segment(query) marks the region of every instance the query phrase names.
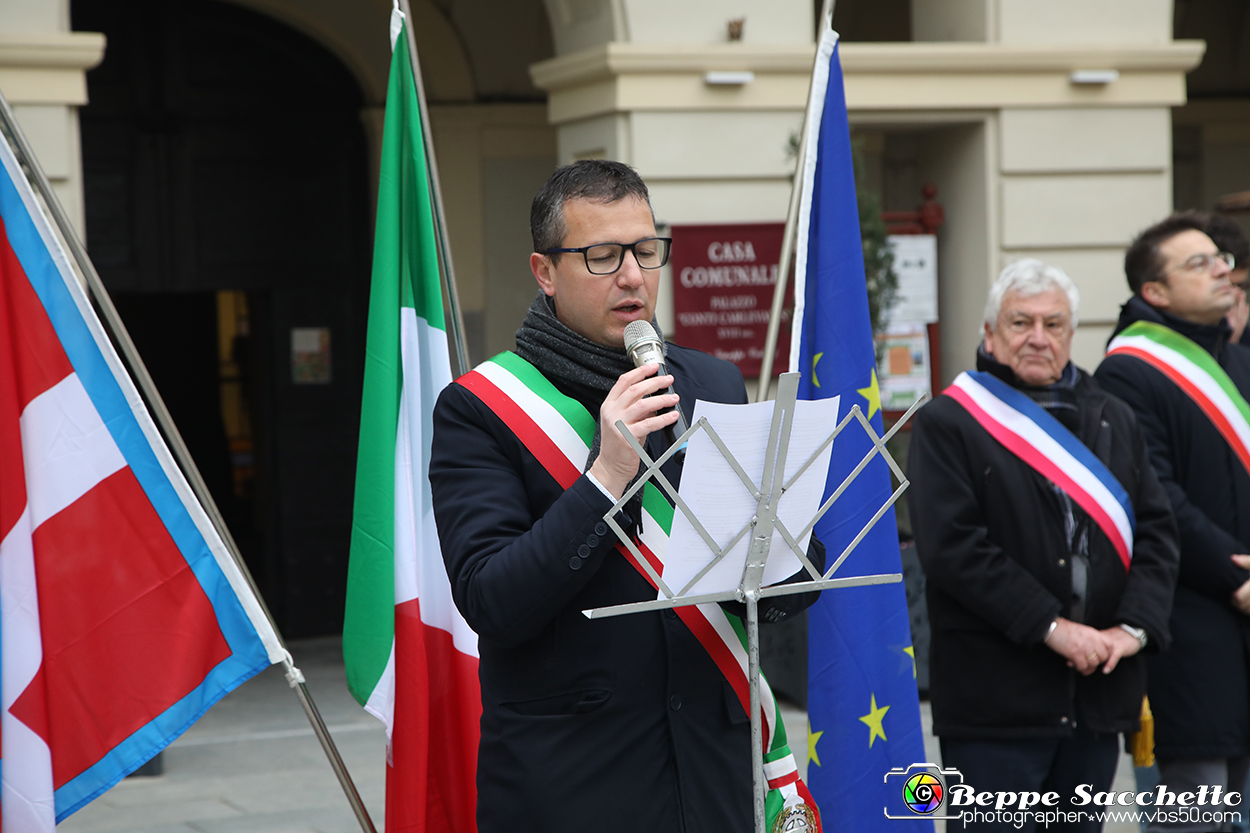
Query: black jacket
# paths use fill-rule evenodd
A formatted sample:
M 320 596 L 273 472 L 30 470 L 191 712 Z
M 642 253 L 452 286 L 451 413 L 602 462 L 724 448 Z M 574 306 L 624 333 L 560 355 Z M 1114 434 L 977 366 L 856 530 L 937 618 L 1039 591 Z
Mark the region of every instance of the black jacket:
M 655 592 L 615 549 L 615 537 L 600 520 L 613 504 L 584 474 L 565 491 L 491 410 L 471 393 L 455 383 L 442 392 L 435 410 L 433 451 L 430 469 L 434 511 L 456 605 L 479 636 L 482 712 L 478 775 L 478 830 L 485 833 L 590 829 L 602 833 L 689 833 L 749 829 L 752 816 L 750 722 L 736 695 L 700 643 L 670 610 L 588 621 L 582 609 L 655 598 Z M 670 344 L 668 365 L 688 416 L 696 398 L 737 404 L 747 401 L 741 375 L 730 363 Z M 676 484 L 681 471 L 675 465 L 664 472 Z M 661 453 L 654 434 L 648 444 L 651 455 Z M 596 418 L 599 402 L 583 402 Z M 619 521 L 627 529 L 632 521 L 620 513 Z
M 1172 652 L 1150 659 L 1149 693 L 1156 722 L 1156 752 L 1163 757 L 1207 758 L 1250 755 L 1250 620 L 1232 607 L 1231 596 L 1250 576 L 1231 562 L 1230 554 L 1250 552 L 1250 478 L 1208 418 L 1180 388 L 1148 364 L 1132 356 L 1112 355 L 1105 359 L 1095 375 L 1104 388 L 1125 400 L 1137 414 L 1154 466 L 1176 512 L 1181 552 L 1180 572 L 1170 626 L 1175 642 Z M 1228 344 L 1228 325 L 1195 325 L 1156 310 L 1135 296 L 1123 307 L 1116 333 L 1139 319 L 1164 324 L 1210 351 L 1243 395 L 1250 394 L 1250 349 Z
M 1140 655 L 1123 660 L 1112 674 L 1083 676 L 1067 667 L 1066 660 L 1042 643 L 1051 622 L 1060 614 L 1071 619 L 1072 559 L 1064 520 L 1069 510 L 1088 527 L 1088 586 L 1084 623 L 1100 629 L 1123 623 L 1146 629 L 1151 650 L 1168 644 L 1167 618 L 1176 572 L 1175 528 L 1167 500 L 1148 461 L 1146 449 L 1130 409 L 1104 393 L 1088 375 L 1079 371 L 1075 388 L 1080 440 L 1104 462 L 1130 495 L 1137 519 L 1132 561 L 1127 573 L 1109 539 L 1047 480 L 996 441 L 954 398 L 939 395 L 916 415 L 909 455 L 909 503 L 918 552 L 927 577 L 927 598 L 932 634 L 930 662 L 934 733 L 945 737 L 998 739 L 1068 735 L 1078 715 L 1095 731 L 1118 732 L 1136 729 L 1145 685 L 1145 665 Z M 1014 381 L 1009 371 L 996 364 L 984 368 Z

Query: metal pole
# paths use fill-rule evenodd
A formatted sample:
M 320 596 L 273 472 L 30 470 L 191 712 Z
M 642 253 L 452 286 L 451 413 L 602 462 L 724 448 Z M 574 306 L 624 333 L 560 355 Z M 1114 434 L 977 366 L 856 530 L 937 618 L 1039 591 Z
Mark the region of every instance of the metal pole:
M 132 341 L 78 235 L 51 187 L 5 97 L 0 92 L 0 121 L 15 147 L 19 160 L 25 164 L 42 198 L 83 277 L 108 331 L 193 491 L 228 550 L 285 651 L 285 642 L 232 536 Z M 287 678 L 297 690 L 301 704 L 365 833 L 376 833 L 376 829 L 304 683 L 303 675 L 293 664 L 288 650 L 284 662 Z
M 735 599 L 745 604 L 748 664 L 749 713 L 752 754 L 752 790 L 755 833 L 765 833 L 767 789 L 764 761 L 758 606 L 761 599 L 820 589 L 842 588 L 902 582 L 901 573 L 835 578 L 830 578 L 843 560 L 909 485 L 884 443 L 914 412 L 925 398 L 920 398 L 892 430 L 880 438 L 855 406 L 827 439 L 786 479 L 788 454 L 793 428 L 800 374 L 792 372 L 781 375 L 767 442 L 763 471 L 758 487 L 748 485 L 752 495 L 758 498 L 755 513 L 749 523 L 750 545 L 739 586 L 735 590 L 685 595 L 699 581 L 696 575 L 675 596 L 655 572 L 650 572 L 663 597 L 654 600 L 583 610 L 585 617 L 595 619 Z M 831 567 L 820 577 L 808 563 L 808 571 L 817 580 L 761 587 L 774 531 L 779 529 L 786 544 L 797 549 L 795 538 L 803 538 L 842 490 L 826 502 L 798 536 L 792 536 L 777 519 L 778 501 L 852 419 L 857 419 L 874 444 L 874 450 L 845 482 L 849 483 L 873 455 L 881 454 L 902 483 Z M 620 502 L 656 476 L 663 490 L 705 538 L 710 550 L 721 558 L 721 549 L 713 542 L 691 510 L 660 473 L 658 468 L 669 452 L 659 460 L 652 461 L 645 450 L 618 421 L 617 427 L 648 467 Z M 705 419 L 700 419 L 682 439 L 703 428 L 745 483 L 750 480 Z M 602 517 L 642 564 L 646 561 L 630 541 L 630 535 L 613 520 L 619 504 Z M 789 807 L 782 811 L 799 813 L 798 807 Z
M 797 163 L 788 210 L 770 315 L 755 402 L 766 400 L 770 384 L 779 333 L 780 320 L 793 257 L 802 190 L 803 168 L 807 153 L 808 135 L 811 116 L 810 85 L 809 79 L 809 98 L 800 134 Z M 825 0 L 816 39 L 817 51 L 813 61 L 813 76 L 819 58 L 819 43 L 825 30 L 831 28 L 835 0 Z M 801 322 L 792 322 L 791 326 L 801 326 Z
M 753 793 L 754 820 L 756 833 L 766 833 L 766 803 L 767 781 L 765 777 L 763 763 L 763 742 L 761 714 L 759 621 L 758 614 L 758 590 L 749 589 L 746 593 L 748 652 L 748 678 L 750 693 Z
M 767 781 L 764 771 L 760 679 L 760 651 L 758 627 L 758 604 L 764 569 L 769 553 L 774 529 L 775 513 L 784 479 L 785 446 L 788 442 L 798 386 L 798 374 L 787 374 L 782 378 L 770 428 L 752 538 L 741 582 L 747 611 L 748 677 L 750 701 L 754 813 L 756 833 L 765 833 Z
M 471 370 L 464 335 L 464 325 L 459 301 L 446 225 L 444 204 L 423 80 L 415 38 L 412 27 L 412 17 L 409 0 L 398 0 L 405 22 L 404 29 L 410 62 L 417 92 L 427 164 L 428 174 L 434 206 L 434 216 L 445 290 L 447 294 L 453 342 L 460 375 Z

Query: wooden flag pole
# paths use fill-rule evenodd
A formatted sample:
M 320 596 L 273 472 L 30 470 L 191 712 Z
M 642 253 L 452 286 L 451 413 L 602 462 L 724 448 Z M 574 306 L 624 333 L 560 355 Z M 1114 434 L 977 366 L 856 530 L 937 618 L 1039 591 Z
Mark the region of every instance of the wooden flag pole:
M 18 123 L 6 98 L 0 92 L 0 127 L 50 213 L 64 244 L 68 247 L 108 333 L 146 402 L 157 425 L 194 493 L 226 547 L 283 648 L 286 678 L 296 693 L 308 719 L 348 799 L 364 833 L 376 833 L 376 829 L 306 686 L 302 672 L 295 666 L 279 630 L 225 522 L 130 337 L 77 233 L 60 203 Z
M 796 233 L 802 194 L 803 173 L 802 169 L 807 153 L 807 138 L 810 124 L 812 103 L 810 92 L 811 82 L 809 77 L 809 93 L 799 142 L 796 169 L 783 237 L 773 301 L 771 307 L 755 402 L 765 401 L 768 397 L 777 345 L 785 292 L 793 259 Z M 824 0 L 819 27 L 815 40 L 818 45 L 823 31 L 831 27 L 835 0 Z M 819 56 L 818 48 L 813 61 L 813 77 Z M 801 326 L 801 322 L 792 321 L 791 327 Z
M 441 185 L 436 159 L 427 101 L 415 38 L 411 24 L 413 20 L 409 0 L 398 0 L 399 7 L 403 14 L 405 38 L 417 94 L 427 163 L 427 169 L 433 203 L 433 212 L 444 288 L 450 313 L 449 320 L 458 368 L 458 376 L 472 370 L 465 342 L 464 327 L 447 230 Z

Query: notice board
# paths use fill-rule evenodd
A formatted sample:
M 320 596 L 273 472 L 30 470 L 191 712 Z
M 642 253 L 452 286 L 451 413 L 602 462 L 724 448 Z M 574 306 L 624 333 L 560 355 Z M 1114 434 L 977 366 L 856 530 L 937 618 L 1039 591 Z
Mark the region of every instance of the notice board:
M 744 377 L 759 377 L 784 230 L 784 223 L 727 224 L 671 226 L 673 246 L 671 255 L 675 327 L 672 340 L 684 346 L 692 347 L 737 364 Z M 774 362 L 774 376 L 788 369 L 791 318 L 793 307 L 793 281 L 789 281 Z

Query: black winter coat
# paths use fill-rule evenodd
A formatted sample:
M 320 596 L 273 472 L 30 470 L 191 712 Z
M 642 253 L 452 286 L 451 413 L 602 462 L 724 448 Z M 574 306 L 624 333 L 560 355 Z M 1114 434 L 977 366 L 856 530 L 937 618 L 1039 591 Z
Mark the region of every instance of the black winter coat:
M 1125 400 L 1135 411 L 1154 464 L 1176 514 L 1181 551 L 1180 572 L 1170 626 L 1175 643 L 1170 653 L 1149 659 L 1149 694 L 1156 723 L 1156 753 L 1165 758 L 1211 758 L 1250 755 L 1250 620 L 1232 607 L 1231 596 L 1250 576 L 1231 562 L 1230 554 L 1250 552 L 1250 477 L 1207 417 L 1181 389 L 1150 365 L 1129 355 L 1107 356 L 1095 374 L 1105 389 Z M 1228 325 L 1197 326 L 1156 310 L 1135 296 L 1123 307 L 1116 333 L 1139 319 L 1164 324 L 1210 351 L 1243 395 L 1250 395 L 1250 349 L 1228 343 Z
M 752 816 L 749 716 L 707 652 L 671 610 L 588 621 L 584 609 L 655 598 L 655 592 L 615 548 L 615 537 L 601 520 L 613 503 L 584 475 L 563 490 L 504 423 L 473 394 L 454 383 L 443 391 L 436 407 L 430 477 L 436 522 L 456 606 L 479 636 L 482 711 L 478 772 L 478 828 L 481 833 L 546 833 L 557 830 L 593 830 L 597 833 L 707 833 L 749 829 Z M 669 344 L 668 365 L 688 416 L 696 398 L 733 404 L 747 401 L 741 375 L 731 364 L 698 352 Z M 792 595 L 770 610 L 788 611 L 810 605 L 818 594 L 806 594 L 798 604 Z M 672 460 L 664 472 L 675 485 L 681 470 Z M 824 549 L 814 539 L 809 553 L 822 565 Z M 653 434 L 647 446 L 653 457 L 664 451 Z M 582 402 L 596 418 L 600 402 Z M 633 522 L 621 512 L 617 519 L 627 530 Z
M 916 415 L 909 455 L 909 503 L 917 550 L 927 578 L 927 597 L 931 628 L 931 693 L 935 734 L 949 738 L 1004 739 L 1069 735 L 1079 714 L 1094 731 L 1117 732 L 1136 730 L 1145 686 L 1145 663 L 1140 655 L 1122 660 L 1112 674 L 1080 675 L 1042 641 L 1056 616 L 1071 618 L 1072 561 L 1065 529 L 1066 506 L 1082 519 L 1086 515 L 1047 480 L 996 441 L 954 398 L 939 395 Z M 1123 403 L 1105 394 L 1086 373 L 1078 372 L 1079 437 L 1114 474 L 1131 498 L 1137 519 L 1131 568 L 1126 572 L 1111 542 L 1096 525 L 1089 523 L 1089 564 L 1085 624 L 1101 629 L 1123 623 L 1146 629 L 1151 651 L 1168 643 L 1167 619 L 1176 572 L 1175 529 L 1167 499 L 1151 467 L 1133 414 Z

